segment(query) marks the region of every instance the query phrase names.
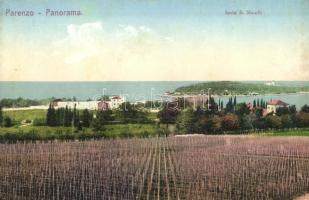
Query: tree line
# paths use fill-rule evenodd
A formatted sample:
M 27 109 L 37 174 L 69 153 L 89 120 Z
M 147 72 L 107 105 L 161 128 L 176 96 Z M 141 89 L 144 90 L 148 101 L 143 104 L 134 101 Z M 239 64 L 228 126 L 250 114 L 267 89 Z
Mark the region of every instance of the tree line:
M 80 130 L 84 127 L 89 128 L 90 127 L 97 131 L 104 130 L 104 125 L 111 123 L 147 123 L 151 121 L 147 117 L 147 112 L 137 108 L 137 107 L 129 103 L 124 103 L 116 110 L 103 110 L 91 111 L 87 109 L 81 110 L 81 111 L 76 109 L 76 106 L 72 109 L 68 107 L 56 109 L 51 105 L 49 107 L 46 114 L 46 121 L 41 125 L 54 126 L 74 127 Z
M 13 126 L 13 121 L 10 117 L 6 116 L 3 115 L 2 107 L 0 104 L 0 127 L 4 126 L 5 127 L 9 127 Z
M 177 132 L 182 133 L 196 133 L 215 134 L 239 132 L 250 132 L 273 129 L 278 129 L 301 128 L 309 127 L 309 105 L 304 105 L 298 113 L 294 105 L 287 107 L 278 108 L 276 114 L 270 113 L 264 116 L 263 112 L 266 107 L 266 102 L 263 100 L 255 100 L 251 109 L 246 103 L 237 103 L 236 97 L 230 98 L 225 107 L 221 107 L 223 101 L 219 101 L 218 105 L 213 99 L 210 110 L 200 107 L 194 109 L 191 105 L 182 110 L 173 108 L 166 106 L 157 114 L 161 123 L 167 124 L 176 124 Z

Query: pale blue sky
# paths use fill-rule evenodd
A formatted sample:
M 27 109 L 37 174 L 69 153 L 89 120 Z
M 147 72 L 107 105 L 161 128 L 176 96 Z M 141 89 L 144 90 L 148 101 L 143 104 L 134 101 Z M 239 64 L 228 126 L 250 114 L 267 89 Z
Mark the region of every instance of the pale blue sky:
M 3 58 L 1 71 L 3 80 L 68 80 L 170 80 L 237 79 L 256 80 L 267 79 L 282 80 L 303 80 L 309 78 L 309 58 L 306 53 L 309 49 L 309 0 L 303 0 L 93 0 L 89 1 L 73 0 L 0 0 L 2 9 L 1 15 L 5 15 L 5 9 L 18 10 L 31 10 L 45 14 L 45 9 L 60 10 L 81 10 L 83 16 L 63 17 L 51 17 L 39 15 L 32 17 L 17 17 L 5 16 L 1 17 Z M 240 10 L 262 11 L 262 15 L 242 15 L 232 16 L 226 15 L 224 11 L 238 11 Z M 45 71 L 53 68 L 58 68 L 54 72 L 46 77 Z M 90 68 L 97 72 L 85 76 L 85 70 Z M 64 73 L 70 75 L 61 77 Z
M 44 39 L 55 34 L 60 34 L 66 30 L 62 27 L 71 24 L 80 24 L 93 21 L 102 21 L 104 26 L 110 30 L 119 24 L 142 25 L 150 27 L 160 32 L 175 36 L 182 34 L 196 36 L 200 34 L 209 36 L 221 34 L 226 36 L 228 32 L 242 37 L 263 37 L 270 34 L 277 36 L 286 36 L 290 37 L 298 34 L 302 21 L 309 20 L 309 2 L 304 0 L 97 0 L 89 1 L 67 0 L 28 0 L 24 1 L 16 0 L 4 0 L 2 4 L 3 11 L 7 8 L 14 10 L 29 10 L 40 11 L 44 13 L 46 8 L 58 10 L 80 10 L 85 14 L 81 17 L 46 17 L 42 16 L 30 17 L 3 17 L 3 23 L 4 31 L 13 35 L 18 34 L 33 35 L 37 40 L 40 36 Z M 261 16 L 244 17 L 240 16 L 231 17 L 224 15 L 225 10 L 261 10 L 264 14 Z

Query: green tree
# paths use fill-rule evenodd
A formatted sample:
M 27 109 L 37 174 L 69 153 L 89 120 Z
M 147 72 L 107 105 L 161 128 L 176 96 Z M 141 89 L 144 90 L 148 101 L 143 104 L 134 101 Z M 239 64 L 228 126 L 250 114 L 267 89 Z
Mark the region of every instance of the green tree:
M 290 115 L 286 114 L 287 115 L 282 115 L 281 118 L 282 128 L 289 128 L 293 127 L 293 121 Z
M 12 127 L 13 125 L 13 121 L 10 117 L 6 116 L 4 119 L 4 127 Z
M 229 98 L 228 103 L 226 105 L 226 112 L 228 113 L 232 113 L 234 110 L 233 102 L 232 98 L 233 97 Z
M 214 115 L 211 119 L 211 132 L 214 133 L 220 132 L 222 128 L 222 121 L 220 117 L 216 115 Z
M 295 117 L 296 125 L 299 127 L 309 127 L 309 113 L 305 112 L 301 112 L 297 113 Z
M 218 109 L 218 104 L 216 103 L 214 98 L 212 97 L 210 97 L 209 102 L 209 106 L 210 104 L 209 108 L 212 112 L 210 113 L 213 113 L 217 111 Z M 208 101 L 207 99 L 207 103 L 208 105 Z
M 263 108 L 264 108 L 264 101 L 261 97 L 260 102 L 260 107 Z
M 55 111 L 55 115 L 56 121 L 57 126 L 64 126 L 64 117 L 65 109 L 63 108 L 59 108 Z
M 253 122 L 252 122 L 254 129 L 256 129 L 261 130 L 266 129 L 267 125 L 266 127 L 266 122 L 265 118 L 261 118 L 259 117 L 255 114 L 252 118 L 253 118 Z
M 280 107 L 276 109 L 276 115 L 279 116 L 290 114 L 289 108 L 287 107 Z
M 261 108 L 256 108 L 254 112 L 255 112 L 256 117 L 259 119 L 263 116 L 263 109 Z
M 240 116 L 247 115 L 250 113 L 250 109 L 248 107 L 246 103 L 240 103 L 236 105 L 236 114 Z
M 278 129 L 282 127 L 282 122 L 280 117 L 275 115 L 268 115 L 267 117 L 266 115 L 265 121 L 266 119 L 266 124 L 268 128 Z
M 306 103 L 303 107 L 302 105 L 301 112 L 308 113 L 309 113 L 309 107 Z
M 235 95 L 233 104 L 234 110 L 236 108 L 237 102 L 236 96 Z
M 289 113 L 293 115 L 295 115 L 297 112 L 296 106 L 295 105 L 291 105 L 290 107 L 289 105 Z
M 238 116 L 234 114 L 228 114 L 222 117 L 222 126 L 223 130 L 236 130 L 238 129 L 240 124 Z
M 257 104 L 256 106 L 256 100 L 254 98 L 253 104 L 253 108 L 256 108 Z
M 182 133 L 194 133 L 195 129 L 194 125 L 195 123 L 195 119 L 194 110 L 192 108 L 188 108 L 182 111 L 177 119 L 177 122 L 179 130 Z
M 91 125 L 94 131 L 101 131 L 105 130 L 105 127 L 104 127 L 107 122 L 106 119 L 106 115 L 105 111 L 97 111 L 95 116 L 92 121 Z
M 202 117 L 198 119 L 198 127 L 196 127 L 197 131 L 198 132 L 210 134 L 219 132 L 221 129 L 221 118 L 216 115 L 212 116 L 202 116 Z
M 159 119 L 161 123 L 166 124 L 166 125 L 168 128 L 168 124 L 172 124 L 176 123 L 177 117 L 179 113 L 178 109 L 173 108 L 169 108 L 166 106 L 164 106 L 162 110 L 159 111 L 157 116 Z
M 2 106 L 0 106 L 0 128 L 2 126 L 3 122 L 3 115 Z
M 79 117 L 79 111 L 77 111 L 76 107 L 76 103 L 74 106 L 73 113 L 73 123 L 74 127 L 78 127 L 79 125 L 79 120 L 80 122 Z
M 54 107 L 50 104 L 48 110 L 47 109 L 46 120 L 46 125 L 49 126 L 56 126 L 57 124 L 55 111 Z
M 91 117 L 90 113 L 88 109 L 84 109 L 82 113 L 81 118 L 82 126 L 85 127 L 89 127 L 91 123 Z
M 253 122 L 255 118 L 253 116 L 255 115 L 243 115 L 242 117 L 241 115 L 240 121 L 240 125 L 241 129 L 246 130 L 250 130 L 254 128 L 253 123 Z
M 71 126 L 73 114 L 69 108 L 68 107 L 67 105 L 64 112 L 64 126 L 67 127 Z
M 147 112 L 142 109 L 137 109 L 133 104 L 126 102 L 122 104 L 121 104 L 116 112 L 116 115 L 118 119 L 124 123 L 144 123 L 149 122 L 148 118 L 147 117 Z

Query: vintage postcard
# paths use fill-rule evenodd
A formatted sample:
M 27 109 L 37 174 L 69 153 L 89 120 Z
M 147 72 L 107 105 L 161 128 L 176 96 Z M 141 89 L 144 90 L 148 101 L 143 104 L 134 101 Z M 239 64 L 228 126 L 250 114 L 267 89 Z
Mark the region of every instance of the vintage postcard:
M 290 199 L 309 200 L 309 0 L 80 0 L 0 0 L 0 200 L 56 200 L 60 199 L 79 200 L 108 200 L 159 199 L 176 200 Z

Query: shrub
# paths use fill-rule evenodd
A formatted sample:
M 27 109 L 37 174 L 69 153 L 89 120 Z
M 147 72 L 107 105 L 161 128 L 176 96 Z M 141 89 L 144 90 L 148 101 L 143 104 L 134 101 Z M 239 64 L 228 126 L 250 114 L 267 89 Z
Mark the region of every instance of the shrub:
M 20 140 L 32 141 L 39 140 L 41 139 L 39 134 L 38 131 L 33 129 L 34 130 L 30 130 L 29 132 L 22 134 Z
M 11 132 L 13 133 L 5 133 L 3 137 L 4 139 L 4 141 L 8 141 L 10 143 L 16 143 L 19 139 L 19 134 L 17 133 Z
M 295 116 L 296 124 L 299 127 L 309 127 L 309 113 L 301 112 L 300 112 Z
M 301 109 L 301 112 L 309 113 L 309 105 L 305 104 Z
M 82 132 L 78 134 L 77 137 L 78 140 L 88 140 L 89 139 L 94 138 L 94 134 L 89 133 L 85 132 Z
M 33 125 L 36 126 L 45 126 L 46 124 L 46 119 L 44 118 L 35 118 L 33 121 Z
M 120 138 L 129 138 L 134 136 L 132 133 L 132 132 L 125 130 L 123 131 L 121 131 L 121 133 L 119 135 Z
M 12 127 L 13 126 L 13 122 L 11 118 L 7 116 L 7 117 L 4 118 L 4 127 Z
M 281 116 L 282 128 L 289 128 L 293 127 L 293 121 L 290 115 L 283 115 Z
M 237 115 L 233 114 L 228 114 L 223 117 L 222 118 L 222 126 L 223 130 L 237 130 L 239 127 L 240 123 Z
M 267 128 L 269 128 L 278 129 L 282 127 L 282 122 L 280 117 L 279 116 L 269 115 L 267 117 L 266 115 L 265 121 L 266 119 L 266 124 Z

